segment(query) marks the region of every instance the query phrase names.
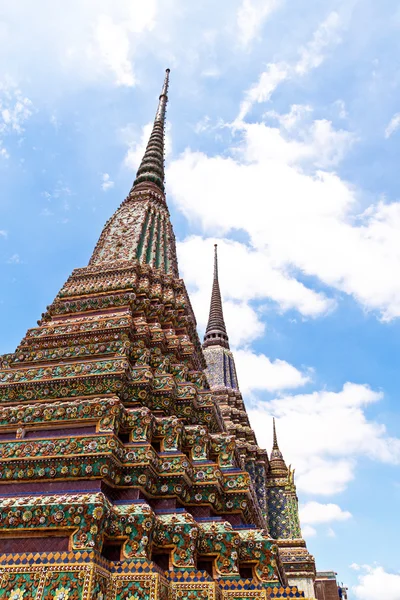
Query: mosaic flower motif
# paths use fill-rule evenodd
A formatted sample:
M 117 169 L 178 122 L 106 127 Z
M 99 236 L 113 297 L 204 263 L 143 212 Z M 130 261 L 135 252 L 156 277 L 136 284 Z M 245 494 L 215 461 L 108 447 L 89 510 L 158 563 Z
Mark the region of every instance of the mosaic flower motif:
M 12 590 L 10 595 L 9 600 L 23 600 L 24 594 L 25 596 L 25 590 L 24 592 L 21 588 L 17 588 L 13 590 Z
M 100 507 L 95 507 L 93 511 L 93 517 L 97 520 L 101 519 L 103 515 L 103 509 Z
M 68 600 L 70 594 L 71 588 L 61 587 L 55 593 L 53 600 Z
M 57 522 L 59 522 L 63 520 L 64 518 L 64 514 L 62 510 L 58 510 L 54 515 L 54 520 Z

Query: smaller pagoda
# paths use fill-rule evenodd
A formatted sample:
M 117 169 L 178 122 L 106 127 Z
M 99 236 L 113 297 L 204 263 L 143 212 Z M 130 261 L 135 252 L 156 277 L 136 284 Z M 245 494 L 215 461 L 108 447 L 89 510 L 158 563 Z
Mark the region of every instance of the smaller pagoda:
M 234 358 L 230 349 L 229 340 L 224 318 L 218 271 L 217 245 L 214 245 L 214 270 L 209 317 L 203 344 L 203 351 L 207 364 L 206 374 L 211 389 L 218 399 L 218 403 L 228 432 L 234 436 L 238 447 L 243 467 L 247 470 L 251 478 L 259 507 L 268 527 L 269 534 L 277 541 L 280 557 L 290 586 L 295 586 L 304 592 L 307 598 L 314 598 L 315 560 L 309 553 L 301 533 L 296 487 L 294 481 L 294 471 L 287 467 L 278 444 L 275 420 L 273 418 L 273 446 L 269 460 L 266 451 L 258 446 L 255 434 L 251 427 L 245 405 L 239 387 Z

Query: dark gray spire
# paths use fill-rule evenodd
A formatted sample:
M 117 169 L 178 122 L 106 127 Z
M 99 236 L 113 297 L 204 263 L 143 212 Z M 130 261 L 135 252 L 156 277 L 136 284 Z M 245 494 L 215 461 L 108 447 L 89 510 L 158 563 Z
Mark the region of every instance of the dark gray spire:
M 216 345 L 222 346 L 229 349 L 229 341 L 223 315 L 222 302 L 218 278 L 218 269 L 217 244 L 214 245 L 214 272 L 212 292 L 210 310 L 208 322 L 204 339 L 203 347 L 205 348 L 209 346 Z
M 148 142 L 145 153 L 137 172 L 131 191 L 135 191 L 142 184 L 152 183 L 164 193 L 164 143 L 165 133 L 166 107 L 168 100 L 168 90 L 170 69 L 166 69 L 165 77 L 154 122 L 153 129 Z

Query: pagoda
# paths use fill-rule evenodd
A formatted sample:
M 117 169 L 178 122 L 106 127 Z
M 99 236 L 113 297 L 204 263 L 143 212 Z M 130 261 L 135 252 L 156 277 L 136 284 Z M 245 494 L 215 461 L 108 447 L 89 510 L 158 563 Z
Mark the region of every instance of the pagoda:
M 184 282 L 179 277 L 175 241 L 164 189 L 164 137 L 169 74 L 167 69 L 150 138 L 130 192 L 104 228 L 87 267 L 75 269 L 35 327 L 29 329 L 14 353 L 0 356 L 0 598 L 12 600 L 241 600 L 276 598 L 315 598 L 302 584 L 314 580 L 313 561 L 306 551 L 300 532 L 293 475 L 274 448 L 270 462 L 267 453 L 258 447 L 238 386 L 236 372 L 223 317 L 216 258 L 210 318 L 202 348 L 196 329 L 196 322 Z
M 224 317 L 218 273 L 217 245 L 214 245 L 214 272 L 209 317 L 203 343 L 203 352 L 207 365 L 206 374 L 211 390 L 216 398 L 221 411 L 227 433 L 233 436 L 240 458 L 240 464 L 250 475 L 252 486 L 269 533 L 277 542 L 280 556 L 289 585 L 295 585 L 304 592 L 308 598 L 314 598 L 315 563 L 313 557 L 308 553 L 305 542 L 302 538 L 299 518 L 298 501 L 294 479 L 294 471 L 287 467 L 278 445 L 275 422 L 273 418 L 273 445 L 269 460 L 266 451 L 258 446 L 255 434 L 250 425 L 245 405 L 239 387 L 234 358 L 230 348 Z

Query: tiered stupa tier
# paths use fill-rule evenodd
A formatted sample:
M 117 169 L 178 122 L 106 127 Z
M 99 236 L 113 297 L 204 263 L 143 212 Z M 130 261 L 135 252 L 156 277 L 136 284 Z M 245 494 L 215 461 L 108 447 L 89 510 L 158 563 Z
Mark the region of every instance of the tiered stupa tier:
M 223 364 L 228 366 L 221 384 L 214 389 L 211 365 L 206 378 L 206 362 L 196 329 L 196 323 L 184 282 L 179 278 L 174 235 L 164 192 L 164 134 L 169 74 L 167 70 L 150 139 L 129 195 L 106 224 L 88 266 L 74 271 L 35 327 L 29 330 L 14 353 L 2 356 L 0 376 L 0 598 L 15 600 L 92 600 L 255 599 L 305 597 L 289 584 L 278 546 L 268 531 L 268 456 L 258 448 L 239 391 L 226 331 L 220 345 L 205 344 L 206 359 L 223 348 Z

